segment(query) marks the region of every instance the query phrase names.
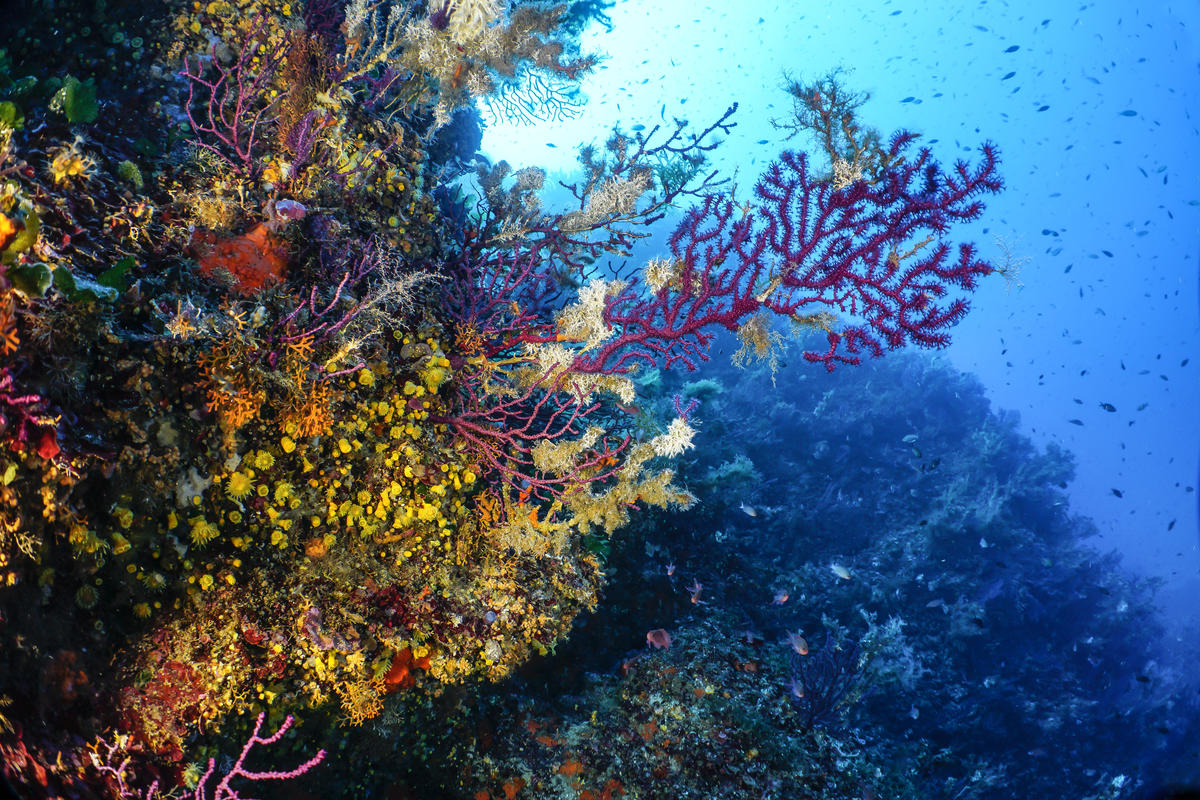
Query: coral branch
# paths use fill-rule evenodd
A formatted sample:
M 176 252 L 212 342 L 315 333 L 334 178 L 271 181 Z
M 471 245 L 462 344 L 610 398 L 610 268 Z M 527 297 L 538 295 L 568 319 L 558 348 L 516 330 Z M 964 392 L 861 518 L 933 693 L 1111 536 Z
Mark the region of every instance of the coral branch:
M 709 198 L 687 215 L 670 240 L 672 259 L 649 266 L 640 285 L 632 284 L 608 302 L 603 319 L 617 334 L 596 351 L 580 355 L 573 368 L 581 373 L 624 373 L 638 363 L 666 366 L 681 362 L 690 367 L 703 358 L 717 328 L 735 330 L 760 309 L 827 331 L 831 348 L 824 353 L 805 352 L 805 358 L 833 370 L 835 363 L 856 364 L 863 349 L 875 355 L 907 343 L 938 348 L 949 342 L 946 330 L 968 311 L 963 298 L 937 303 L 952 289 L 970 290 L 994 268 L 977 258 L 973 245 L 959 245 L 956 259 L 948 261 L 952 247 L 940 239 L 954 223 L 976 219 L 984 208 L 977 195 L 1000 191 L 995 147 L 984 144 L 981 163 L 973 169 L 961 162 L 945 173 L 924 147 L 911 160 L 903 157 L 913 135 L 899 132 L 893 139 L 886 166 L 875 181 L 857 180 L 843 188 L 813 175 L 807 156 L 787 151 L 761 178 L 755 190 L 756 204 L 739 208 L 729 199 Z M 837 332 L 832 327 L 834 310 L 850 315 L 854 323 Z
M 264 20 L 259 19 L 241 44 L 237 57 L 231 64 L 225 65 L 218 56 L 219 42 L 212 43 L 207 57 L 188 57 L 181 75 L 188 80 L 188 97 L 185 107 L 188 119 L 194 133 L 214 140 L 195 139 L 193 143 L 213 153 L 240 173 L 253 177 L 256 170 L 255 151 L 263 127 L 271 121 L 278 102 L 266 96 L 270 82 L 286 57 L 288 46 L 286 39 L 273 44 L 266 39 Z
M 837 644 L 832 635 L 828 635 L 824 647 L 815 655 L 791 654 L 792 676 L 790 684 L 790 695 L 793 705 L 803 716 L 806 727 L 824 726 L 832 722 L 860 678 L 864 664 L 859 644 L 849 640 Z
M 250 781 L 287 781 L 304 775 L 324 760 L 326 752 L 323 748 L 306 761 L 291 770 L 254 771 L 246 769 L 244 764 L 251 751 L 258 745 L 272 745 L 279 741 L 292 726 L 294 719 L 289 714 L 274 734 L 264 737 L 260 736 L 266 714 L 260 711 L 250 736 L 243 746 L 240 755 L 214 786 L 211 796 L 212 800 L 242 800 L 242 796 L 230 785 L 235 778 Z M 162 795 L 158 779 L 154 780 L 144 791 L 139 791 L 130 784 L 132 758 L 128 756 L 129 736 L 117 736 L 112 743 L 100 738 L 90 750 L 91 766 L 101 778 L 107 782 L 115 797 L 125 800 L 161 800 L 168 796 L 177 796 L 173 793 Z M 210 758 L 206 769 L 200 778 L 191 796 L 192 800 L 210 800 L 209 783 L 216 773 L 216 759 Z

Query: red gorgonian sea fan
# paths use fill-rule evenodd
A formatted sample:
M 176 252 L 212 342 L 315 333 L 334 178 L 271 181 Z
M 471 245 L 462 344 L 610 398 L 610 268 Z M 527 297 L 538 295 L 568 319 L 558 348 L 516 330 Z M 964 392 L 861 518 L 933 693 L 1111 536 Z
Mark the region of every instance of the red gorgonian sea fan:
M 1000 191 L 996 148 L 984 143 L 981 162 L 973 168 L 961 160 L 949 171 L 943 170 L 926 147 L 906 158 L 915 135 L 903 131 L 892 136 L 883 167 L 872 177 L 842 183 L 814 173 L 807 154 L 786 152 L 759 178 L 753 202 L 738 206 L 730 197 L 709 197 L 687 214 L 670 239 L 671 257 L 652 264 L 641 277 L 607 301 L 603 321 L 617 333 L 598 348 L 580 355 L 572 369 L 586 373 L 624 373 L 638 363 L 668 367 L 679 361 L 690 367 L 703 359 L 718 329 L 738 330 L 762 310 L 826 331 L 830 349 L 803 355 L 832 371 L 836 363 L 857 364 L 864 349 L 875 355 L 907 343 L 936 348 L 949 343 L 947 328 L 962 318 L 970 306 L 962 296 L 943 301 L 954 288 L 969 291 L 996 268 L 978 258 L 973 244 L 958 244 L 956 253 L 945 237 L 953 223 L 975 220 L 983 211 L 982 195 Z M 852 323 L 835 330 L 835 312 L 851 315 Z

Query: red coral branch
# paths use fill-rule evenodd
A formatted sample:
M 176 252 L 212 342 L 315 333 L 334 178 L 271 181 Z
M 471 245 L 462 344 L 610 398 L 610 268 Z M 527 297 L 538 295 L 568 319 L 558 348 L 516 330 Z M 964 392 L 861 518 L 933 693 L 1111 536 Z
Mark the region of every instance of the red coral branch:
M 703 359 L 717 328 L 736 329 L 760 308 L 798 321 L 832 309 L 851 316 L 855 322 L 839 331 L 828 329 L 830 348 L 825 353 L 805 352 L 805 358 L 832 370 L 836 362 L 856 364 L 864 348 L 874 354 L 909 343 L 924 347 L 942 347 L 950 341 L 945 329 L 963 317 L 969 305 L 961 296 L 939 304 L 951 289 L 973 290 L 979 277 L 994 271 L 969 244 L 959 245 L 956 260 L 947 261 L 952 248 L 941 239 L 953 223 L 975 220 L 984 209 L 978 195 L 1000 191 L 995 148 L 985 143 L 977 168 L 958 161 L 951 172 L 944 172 L 924 147 L 911 160 L 903 157 L 912 135 L 903 132 L 893 137 L 887 166 L 875 181 L 860 180 L 838 189 L 827 179 L 814 177 L 806 155 L 787 152 L 764 174 L 755 188 L 756 204 L 739 208 L 729 199 L 708 198 L 686 216 L 669 241 L 676 271 L 672 283 L 649 295 L 634 283 L 608 302 L 604 319 L 618 334 L 594 351 L 577 357 L 575 371 L 606 374 L 627 372 L 637 363 L 666 366 L 681 362 L 690 368 Z M 930 243 L 929 254 L 916 257 Z
M 592 449 L 581 455 L 567 475 L 547 475 L 536 471 L 532 452 L 538 443 L 564 441 L 579 435 L 592 423 L 608 430 L 612 427 L 598 420 L 603 408 L 600 402 L 585 402 L 570 388 L 549 386 L 545 375 L 531 387 L 512 396 L 496 399 L 474 380 L 464 387 L 464 407 L 453 416 L 437 419 L 448 424 L 471 449 L 484 473 L 492 475 L 517 492 L 520 500 L 534 502 L 557 498 L 582 489 L 585 485 L 606 480 L 618 472 L 618 456 L 625 451 L 631 440 L 630 436 L 606 436 Z
M 458 410 L 442 417 L 476 453 L 482 469 L 528 496 L 557 497 L 572 482 L 536 473 L 531 451 L 537 443 L 581 434 L 588 417 L 612 410 L 589 400 L 563 375 L 623 375 L 640 366 L 695 366 L 704 359 L 719 330 L 739 331 L 756 313 L 765 312 L 826 329 L 830 348 L 824 352 L 805 352 L 805 358 L 833 370 L 837 363 L 857 364 L 864 349 L 874 354 L 909 343 L 924 347 L 942 347 L 949 341 L 946 329 L 967 313 L 967 301 L 959 295 L 945 300 L 953 289 L 972 291 L 979 277 L 994 271 L 968 244 L 958 245 L 956 259 L 944 238 L 954 223 L 976 219 L 984 207 L 978 196 L 1000 190 L 995 149 L 985 144 L 977 167 L 960 162 L 946 173 L 924 147 L 910 157 L 906 153 L 915 136 L 897 133 L 871 174 L 841 185 L 813 173 L 806 155 L 786 151 L 756 184 L 753 202 L 738 207 L 731 198 L 704 194 L 670 238 L 671 260 L 660 268 L 654 287 L 633 279 L 604 301 L 603 319 L 613 335 L 586 350 L 580 342 L 568 370 L 550 370 L 537 381 L 514 381 L 505 368 L 535 363 L 528 346 L 562 341 L 551 319 L 558 306 L 555 261 L 571 263 L 569 236 L 549 232 L 510 252 L 496 251 L 482 232 L 468 231 L 459 261 L 451 267 L 451 307 L 460 324 L 473 328 L 477 343 L 475 363 L 488 377 L 464 368 L 469 359 L 459 358 Z M 602 454 L 578 468 L 571 481 L 601 480 L 614 472 Z M 605 443 L 602 450 L 620 452 L 627 440 Z M 835 331 L 833 311 L 847 318 Z

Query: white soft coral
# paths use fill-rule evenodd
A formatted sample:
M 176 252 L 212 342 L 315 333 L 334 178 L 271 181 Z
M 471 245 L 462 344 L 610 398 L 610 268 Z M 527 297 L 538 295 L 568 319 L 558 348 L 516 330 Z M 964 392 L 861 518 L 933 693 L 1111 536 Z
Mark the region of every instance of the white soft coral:
M 490 25 L 500 18 L 503 12 L 504 0 L 452 0 L 448 31 L 452 39 L 459 45 L 464 45 L 480 37 Z

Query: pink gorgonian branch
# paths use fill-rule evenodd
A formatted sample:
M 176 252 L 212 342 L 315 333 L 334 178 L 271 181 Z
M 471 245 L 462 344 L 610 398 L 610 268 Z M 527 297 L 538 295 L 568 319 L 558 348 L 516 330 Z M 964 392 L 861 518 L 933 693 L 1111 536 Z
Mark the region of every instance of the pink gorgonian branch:
M 292 726 L 294 718 L 289 714 L 275 733 L 264 738 L 259 735 L 265 718 L 265 712 L 260 712 L 256 720 L 254 729 L 233 766 L 216 785 L 212 796 L 213 800 L 239 800 L 239 795 L 229 784 L 236 778 L 252 781 L 280 781 L 293 779 L 305 774 L 323 760 L 326 754 L 324 749 L 319 750 L 314 756 L 291 770 L 277 770 L 258 772 L 245 769 L 244 763 L 251 750 L 257 745 L 271 745 L 277 742 Z M 210 758 L 206 769 L 195 789 L 194 800 L 207 800 L 206 787 L 215 770 L 215 759 Z
M 192 143 L 211 152 L 239 173 L 250 177 L 256 173 L 255 148 L 263 127 L 273 121 L 277 101 L 268 97 L 271 79 L 286 58 L 290 40 L 285 37 L 273 45 L 264 31 L 264 20 L 260 18 L 242 43 L 236 59 L 231 64 L 223 64 L 218 56 L 218 42 L 211 43 L 207 56 L 187 56 L 181 75 L 188 80 L 188 96 L 184 107 L 193 132 L 197 137 Z
M 254 771 L 246 769 L 244 764 L 251 751 L 258 745 L 272 745 L 279 741 L 293 725 L 294 718 L 289 714 L 274 734 L 264 737 L 260 735 L 266 714 L 260 711 L 252 732 L 234 763 L 212 789 L 211 800 L 244 800 L 231 783 L 236 779 L 251 781 L 287 781 L 303 776 L 324 760 L 326 752 L 323 748 L 306 761 L 291 770 Z M 123 800 L 164 800 L 158 780 L 154 780 L 143 792 L 130 785 L 130 768 L 135 759 L 127 754 L 123 745 L 118 742 L 110 743 L 101 738 L 91 755 L 92 766 L 100 777 L 106 780 L 115 796 Z M 209 784 L 216 771 L 216 759 L 210 758 L 206 769 L 190 796 L 191 800 L 210 800 Z

